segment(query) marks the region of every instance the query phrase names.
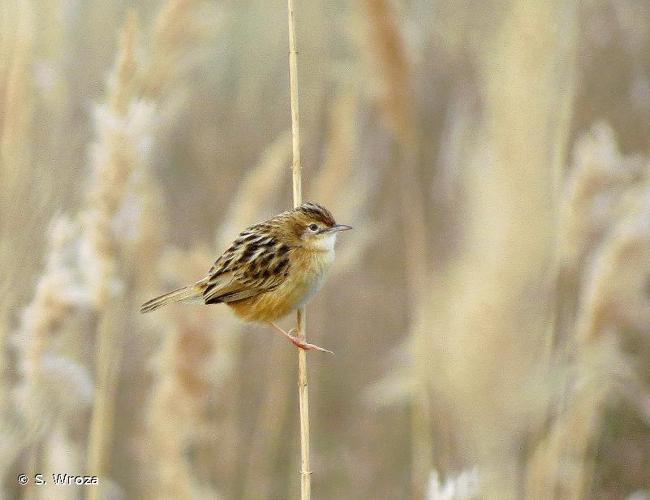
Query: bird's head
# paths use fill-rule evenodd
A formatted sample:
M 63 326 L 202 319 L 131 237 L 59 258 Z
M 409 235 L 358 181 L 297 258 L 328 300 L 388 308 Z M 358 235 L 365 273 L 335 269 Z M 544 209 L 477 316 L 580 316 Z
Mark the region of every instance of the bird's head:
M 300 242 L 300 245 L 306 248 L 317 251 L 329 251 L 333 249 L 336 241 L 337 234 L 341 231 L 352 229 L 352 227 L 344 224 L 337 224 L 330 211 L 321 205 L 309 202 L 301 205 L 292 211 L 293 232 Z

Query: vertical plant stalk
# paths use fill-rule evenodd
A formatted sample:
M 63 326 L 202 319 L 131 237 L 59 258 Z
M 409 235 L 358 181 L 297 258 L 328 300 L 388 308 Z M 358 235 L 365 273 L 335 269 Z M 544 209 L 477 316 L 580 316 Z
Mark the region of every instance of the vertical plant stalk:
M 302 202 L 302 193 L 300 147 L 299 105 L 298 90 L 297 55 L 294 8 L 293 0 L 288 0 L 289 56 L 290 98 L 291 107 L 293 156 L 292 167 L 293 195 L 294 206 L 299 206 Z M 310 456 L 308 386 L 306 350 L 298 349 L 298 375 L 299 397 L 300 429 L 301 453 L 301 500 L 309 500 L 311 495 L 311 479 Z M 302 308 L 297 311 L 297 335 L 302 341 L 306 341 L 305 320 L 305 310 Z

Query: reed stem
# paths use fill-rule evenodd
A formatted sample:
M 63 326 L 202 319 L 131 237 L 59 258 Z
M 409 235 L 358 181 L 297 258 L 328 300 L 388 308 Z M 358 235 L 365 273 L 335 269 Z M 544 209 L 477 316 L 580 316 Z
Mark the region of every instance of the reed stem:
M 293 157 L 292 166 L 293 198 L 294 206 L 299 206 L 302 202 L 302 193 L 300 147 L 299 103 L 298 90 L 297 56 L 294 7 L 293 0 L 288 0 L 289 56 L 290 98 L 291 108 Z M 298 349 L 298 376 L 299 398 L 301 457 L 301 500 L 309 500 L 311 496 L 311 470 L 310 466 L 309 413 L 307 367 L 306 350 Z M 305 318 L 305 310 L 302 308 L 297 311 L 297 335 L 301 340 L 306 341 Z
M 294 206 L 299 206 L 302 202 L 301 162 L 300 151 L 300 135 L 299 112 L 298 84 L 297 63 L 297 53 L 294 10 L 293 0 L 288 0 L 289 47 L 289 66 L 290 88 L 290 99 L 292 126 L 292 143 L 293 159 L 292 163 L 293 185 L 293 196 Z

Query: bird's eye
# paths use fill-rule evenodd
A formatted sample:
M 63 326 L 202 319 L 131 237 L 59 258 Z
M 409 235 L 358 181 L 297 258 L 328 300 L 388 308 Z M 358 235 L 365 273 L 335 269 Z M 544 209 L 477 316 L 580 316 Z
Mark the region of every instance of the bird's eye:
M 308 227 L 308 229 L 312 232 L 316 232 L 318 229 L 318 225 L 316 224 L 310 224 Z

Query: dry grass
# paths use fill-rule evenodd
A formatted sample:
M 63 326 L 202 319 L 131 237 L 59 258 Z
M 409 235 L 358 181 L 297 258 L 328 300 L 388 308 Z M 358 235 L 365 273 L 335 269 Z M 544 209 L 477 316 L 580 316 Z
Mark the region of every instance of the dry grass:
M 580 276 L 572 334 L 563 347 L 567 354 L 568 372 L 561 411 L 552 423 L 548 440 L 540 447 L 539 454 L 533 461 L 533 491 L 547 495 L 557 491 L 567 498 L 585 498 L 594 487 L 596 437 L 603 431 L 607 403 L 626 386 L 644 392 L 643 372 L 636 369 L 624 347 L 634 336 L 647 331 L 649 315 L 646 278 L 650 263 L 648 251 L 648 186 L 647 160 L 625 157 L 619 151 L 612 130 L 601 124 L 580 138 L 574 152 L 574 161 L 567 184 L 567 195 L 563 203 L 563 227 L 567 242 L 565 266 L 567 273 Z M 557 468 L 557 464 L 569 464 L 574 474 L 564 477 Z
M 87 415 L 95 393 L 88 369 L 56 345 L 65 334 L 68 320 L 74 313 L 90 307 L 90 301 L 75 262 L 78 252 L 78 240 L 79 227 L 63 216 L 55 220 L 50 230 L 48 246 L 48 259 L 35 291 L 33 300 L 23 311 L 20 325 L 14 339 L 18 355 L 18 367 L 22 376 L 14 394 L 16 409 L 21 423 L 19 429 L 14 429 L 22 438 L 22 443 L 14 443 L 13 460 L 23 451 L 27 451 L 29 458 L 29 473 L 44 470 L 52 470 L 50 456 L 40 456 L 38 449 L 51 450 L 51 440 L 56 438 L 56 446 L 74 463 L 81 464 L 83 460 L 79 441 L 74 439 L 70 434 L 80 415 Z M 42 493 L 47 496 L 53 493 L 49 490 Z
M 98 476 L 109 476 L 109 444 L 113 438 L 114 402 L 118 381 L 122 350 L 123 318 L 119 312 L 126 303 L 128 282 L 120 271 L 121 259 L 127 256 L 115 227 L 119 225 L 120 213 L 128 196 L 129 180 L 141 169 L 146 168 L 146 156 L 153 115 L 152 105 L 139 101 L 134 95 L 138 81 L 138 68 L 136 58 L 136 47 L 138 34 L 137 19 L 132 15 L 125 24 L 120 41 L 120 47 L 113 71 L 110 76 L 107 103 L 96 109 L 97 141 L 91 148 L 93 163 L 93 178 L 89 190 L 87 206 L 82 212 L 84 259 L 82 265 L 94 304 L 98 312 L 96 370 L 98 392 L 95 401 L 89 436 L 87 463 L 88 469 Z M 89 498 L 101 498 L 100 487 L 89 492 Z

